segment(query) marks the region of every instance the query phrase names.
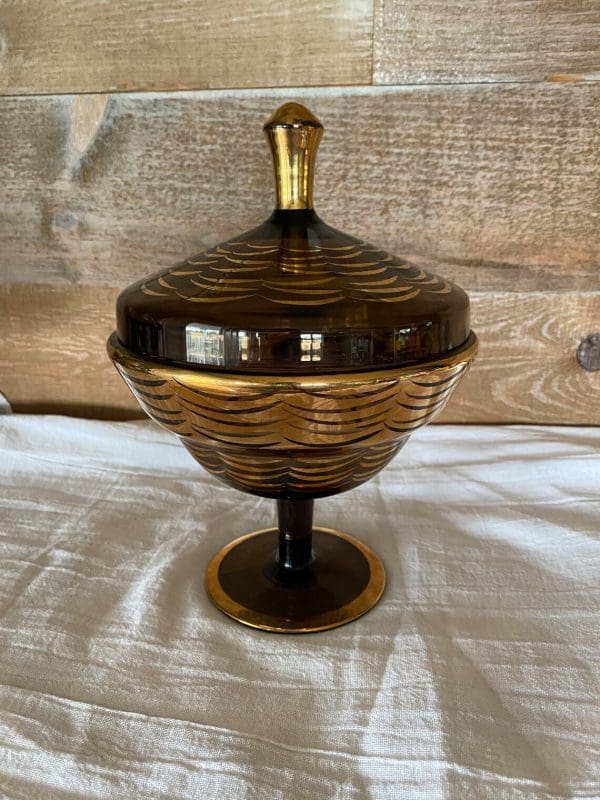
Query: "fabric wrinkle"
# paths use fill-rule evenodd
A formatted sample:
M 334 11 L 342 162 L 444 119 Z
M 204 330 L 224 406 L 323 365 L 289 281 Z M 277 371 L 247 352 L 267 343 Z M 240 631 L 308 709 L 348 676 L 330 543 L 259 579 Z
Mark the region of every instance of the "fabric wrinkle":
M 212 606 L 203 588 L 203 571 L 214 552 L 233 537 L 274 524 L 273 502 L 235 492 L 201 469 L 172 435 L 145 421 L 111 423 L 62 417 L 14 415 L 0 417 L 0 793 L 9 798 L 80 799 L 201 800 L 497 800 L 595 800 L 600 797 L 600 632 L 599 429 L 522 426 L 430 426 L 416 433 L 406 448 L 375 479 L 346 494 L 315 502 L 316 525 L 338 528 L 366 541 L 382 558 L 388 575 L 383 599 L 372 611 L 348 626 L 309 636 L 281 636 L 250 630 L 231 621 Z

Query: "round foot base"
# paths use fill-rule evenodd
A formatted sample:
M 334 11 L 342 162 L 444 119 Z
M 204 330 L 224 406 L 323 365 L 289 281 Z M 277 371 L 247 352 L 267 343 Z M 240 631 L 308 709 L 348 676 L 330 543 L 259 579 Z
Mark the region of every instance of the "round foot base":
M 219 551 L 210 562 L 206 575 L 206 587 L 209 597 L 217 608 L 242 624 L 269 631 L 284 633 L 306 633 L 320 631 L 346 624 L 364 614 L 378 602 L 385 586 L 385 573 L 381 561 L 369 547 L 345 533 L 323 528 L 314 528 L 313 547 L 314 559 L 310 566 L 297 572 L 281 568 L 276 561 L 278 534 L 276 527 L 245 535 L 231 542 Z

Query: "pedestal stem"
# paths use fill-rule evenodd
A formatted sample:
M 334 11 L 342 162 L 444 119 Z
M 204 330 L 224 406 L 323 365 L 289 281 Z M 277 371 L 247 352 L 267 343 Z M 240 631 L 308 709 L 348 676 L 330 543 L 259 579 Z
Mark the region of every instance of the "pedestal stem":
M 314 499 L 279 499 L 277 503 L 278 511 L 278 525 L 279 533 L 277 561 L 281 568 L 295 572 L 305 569 L 312 562 L 312 524 Z

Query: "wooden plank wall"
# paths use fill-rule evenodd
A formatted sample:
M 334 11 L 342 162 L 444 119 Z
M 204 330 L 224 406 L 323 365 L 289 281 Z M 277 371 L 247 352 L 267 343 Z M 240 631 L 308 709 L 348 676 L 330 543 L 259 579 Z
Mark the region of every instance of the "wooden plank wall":
M 475 15 L 467 2 L 367 0 L 194 1 L 25 0 L 0 6 L 0 388 L 17 410 L 122 418 L 138 411 L 104 354 L 104 341 L 112 328 L 115 297 L 126 284 L 260 221 L 271 210 L 271 165 L 260 127 L 272 110 L 287 99 L 300 99 L 319 115 L 327 128 L 319 154 L 316 193 L 318 211 L 330 222 L 456 280 L 472 294 L 473 326 L 481 338 L 481 357 L 444 416 L 444 421 L 600 424 L 600 373 L 582 370 L 574 353 L 586 335 L 600 331 L 600 129 L 600 5 L 590 0 L 563 3 L 547 0 L 483 1 Z

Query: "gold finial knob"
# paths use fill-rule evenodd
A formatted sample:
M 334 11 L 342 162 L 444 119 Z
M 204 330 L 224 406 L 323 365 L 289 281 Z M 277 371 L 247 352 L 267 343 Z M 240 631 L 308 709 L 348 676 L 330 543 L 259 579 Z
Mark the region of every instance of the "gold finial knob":
M 313 205 L 313 189 L 314 167 L 317 149 L 323 132 L 323 126 L 315 116 L 301 104 L 294 102 L 288 102 L 281 106 L 265 123 L 264 128 L 272 150 L 274 162 L 277 204 L 277 209 L 311 209 Z

